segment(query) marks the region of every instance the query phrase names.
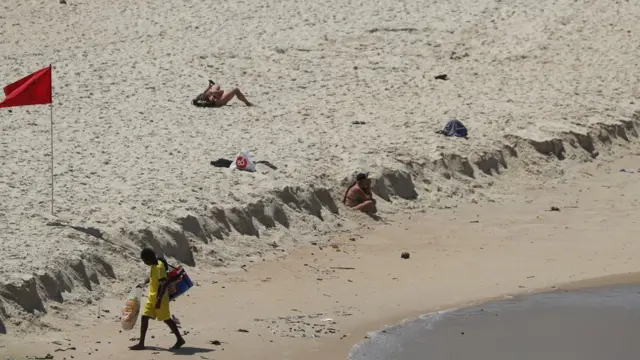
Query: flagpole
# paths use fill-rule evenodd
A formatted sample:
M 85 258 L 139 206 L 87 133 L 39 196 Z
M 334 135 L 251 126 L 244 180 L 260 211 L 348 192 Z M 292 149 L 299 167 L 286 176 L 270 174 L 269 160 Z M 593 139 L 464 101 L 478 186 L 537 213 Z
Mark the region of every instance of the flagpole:
M 53 124 L 53 95 L 50 107 L 50 134 L 51 156 L 51 214 L 54 215 L 54 157 Z M 51 90 L 53 93 L 53 85 L 51 85 Z M 51 76 L 53 79 L 53 75 L 51 72 Z M 52 67 L 50 64 L 50 68 Z

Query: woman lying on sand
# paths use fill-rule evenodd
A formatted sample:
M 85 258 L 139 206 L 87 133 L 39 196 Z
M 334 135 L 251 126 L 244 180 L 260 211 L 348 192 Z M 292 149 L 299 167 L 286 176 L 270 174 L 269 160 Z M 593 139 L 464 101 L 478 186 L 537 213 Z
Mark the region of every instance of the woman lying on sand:
M 376 202 L 371 191 L 371 181 L 366 173 L 359 173 L 356 177 L 355 182 L 346 190 L 343 201 L 344 204 L 356 210 L 359 210 L 371 214 L 377 213 Z
M 215 84 L 212 80 L 209 80 L 209 85 L 207 89 L 195 99 L 192 102 L 193 105 L 198 106 L 224 106 L 236 96 L 240 101 L 244 102 L 248 106 L 253 106 L 246 98 L 242 92 L 237 88 L 232 89 L 231 91 L 227 92 L 220 90 L 220 86 Z

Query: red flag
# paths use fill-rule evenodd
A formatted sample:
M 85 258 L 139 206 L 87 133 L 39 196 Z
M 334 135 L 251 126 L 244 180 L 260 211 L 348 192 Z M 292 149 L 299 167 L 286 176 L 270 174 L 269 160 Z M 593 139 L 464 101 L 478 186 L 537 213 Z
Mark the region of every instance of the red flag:
M 52 104 L 52 85 L 51 66 L 48 66 L 11 84 L 4 87 L 4 92 L 6 97 L 0 104 L 0 108 L 21 106 L 45 104 Z

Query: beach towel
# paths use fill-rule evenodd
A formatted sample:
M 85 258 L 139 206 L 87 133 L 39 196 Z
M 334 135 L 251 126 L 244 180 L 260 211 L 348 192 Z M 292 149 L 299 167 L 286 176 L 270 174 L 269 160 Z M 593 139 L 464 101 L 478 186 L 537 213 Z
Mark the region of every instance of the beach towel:
M 461 121 L 453 119 L 448 121 L 445 126 L 443 130 L 436 132 L 446 136 L 467 137 L 468 133 L 467 128 L 463 125 Z
M 215 167 L 229 168 L 232 165 L 233 161 L 231 160 L 220 158 L 218 160 L 212 161 L 209 163 Z

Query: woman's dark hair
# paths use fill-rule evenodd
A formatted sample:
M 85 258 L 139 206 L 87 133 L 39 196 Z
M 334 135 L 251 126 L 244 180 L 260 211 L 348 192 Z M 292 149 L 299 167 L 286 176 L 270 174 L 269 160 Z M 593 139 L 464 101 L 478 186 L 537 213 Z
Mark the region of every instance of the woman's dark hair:
M 213 107 L 217 107 L 219 106 L 214 103 L 216 102 L 211 102 L 207 97 L 205 93 L 201 93 L 195 98 L 191 101 L 192 105 L 196 106 L 197 107 L 209 107 L 207 108 Z

